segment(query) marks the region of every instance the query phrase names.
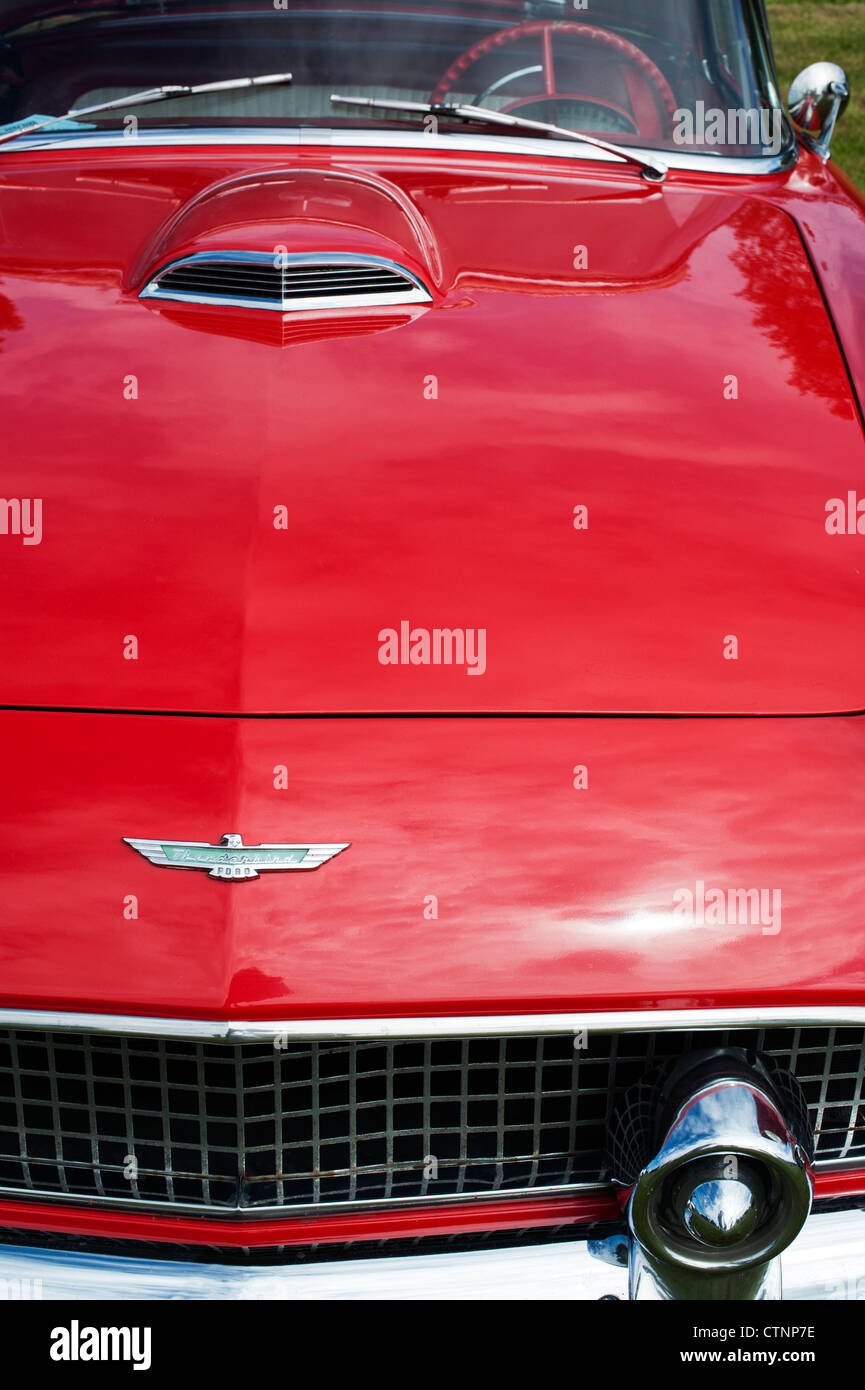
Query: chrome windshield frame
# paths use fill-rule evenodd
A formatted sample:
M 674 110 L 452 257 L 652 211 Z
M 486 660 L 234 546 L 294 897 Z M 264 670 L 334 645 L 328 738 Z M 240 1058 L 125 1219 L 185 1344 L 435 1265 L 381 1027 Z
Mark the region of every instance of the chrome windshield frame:
M 133 138 L 123 131 L 21 135 L 5 149 L 6 161 L 19 152 L 119 148 L 202 147 L 206 148 L 327 146 L 349 150 L 372 149 L 418 151 L 474 152 L 502 156 L 521 156 L 603 164 L 609 170 L 628 170 L 618 157 L 586 144 L 563 140 L 508 135 L 449 133 L 386 129 L 370 126 L 357 129 L 305 126 L 289 128 L 209 127 L 139 131 Z M 698 154 L 684 150 L 663 151 L 664 161 L 671 170 L 713 174 L 720 178 L 766 176 L 790 171 L 798 162 L 799 148 L 795 142 L 775 156 L 756 155 L 752 157 Z M 657 155 L 655 148 L 633 146 L 635 154 Z

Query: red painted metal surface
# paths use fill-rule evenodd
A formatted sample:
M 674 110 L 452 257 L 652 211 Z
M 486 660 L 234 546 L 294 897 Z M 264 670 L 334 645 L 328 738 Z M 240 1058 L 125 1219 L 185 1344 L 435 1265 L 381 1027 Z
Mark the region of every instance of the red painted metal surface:
M 436 1236 L 487 1231 L 509 1231 L 572 1224 L 578 1226 L 593 1222 L 618 1222 L 622 1216 L 614 1196 L 602 1193 L 579 1197 L 521 1199 L 354 1213 L 306 1218 L 242 1221 L 157 1216 L 144 1213 L 42 1205 L 13 1201 L 0 1201 L 0 1225 L 15 1228 L 107 1238 L 257 1248 L 278 1245 L 322 1244 L 390 1238 Z
M 675 175 L 660 191 L 628 172 L 539 159 L 310 150 L 146 150 L 4 152 L 2 241 L 4 493 L 44 499 L 42 544 L 6 537 L 0 547 L 4 703 L 226 712 L 515 711 L 808 713 L 857 709 L 865 705 L 865 535 L 826 535 L 826 501 L 865 491 L 863 435 L 830 321 L 786 199 L 821 202 L 818 262 L 836 224 L 851 240 L 862 211 L 851 199 L 827 226 L 834 202 L 791 182 Z M 435 304 L 400 325 L 349 321 L 342 337 L 289 323 L 287 348 L 252 340 L 244 318 L 138 301 L 146 270 L 194 247 L 276 244 L 391 249 L 434 284 Z M 484 674 L 463 665 L 381 664 L 381 633 L 411 629 L 484 629 Z M 574 529 L 574 508 L 587 507 L 588 528 Z M 729 377 L 738 379 L 738 400 L 724 399 Z
M 814 273 L 826 298 L 836 333 L 842 345 L 846 361 L 856 386 L 860 406 L 865 406 L 865 339 L 861 327 L 865 314 L 865 198 L 833 160 L 825 163 L 801 150 L 798 166 L 787 178 L 780 198 L 769 192 L 755 194 L 778 204 L 795 220 L 809 255 Z M 811 364 L 811 372 L 821 371 L 819 358 Z
M 207 1018 L 311 1018 L 742 1006 L 865 1005 L 865 780 L 858 773 L 865 754 L 865 719 L 849 718 L 732 720 L 478 719 L 226 719 L 19 712 L 0 713 L 0 756 L 6 792 L 0 811 L 5 883 L 0 931 L 0 1004 Z M 213 841 L 234 830 L 250 842 L 347 840 L 352 847 L 311 873 L 266 873 L 251 883 L 225 884 L 198 872 L 154 866 L 123 843 L 123 835 Z M 711 889 L 779 892 L 778 922 L 697 926 L 676 894 Z M 586 768 L 587 789 L 574 789 L 574 767 Z M 136 900 L 137 920 L 123 917 L 130 895 Z
M 815 1200 L 829 1200 L 862 1195 L 865 1191 L 865 1170 L 828 1171 L 815 1174 Z

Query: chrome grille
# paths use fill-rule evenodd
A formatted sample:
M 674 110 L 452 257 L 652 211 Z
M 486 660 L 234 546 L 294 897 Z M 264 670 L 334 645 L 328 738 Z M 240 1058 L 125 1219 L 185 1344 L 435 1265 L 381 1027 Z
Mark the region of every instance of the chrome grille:
M 609 1180 L 604 1158 L 610 1113 L 617 1094 L 640 1079 L 648 1068 L 693 1048 L 730 1045 L 759 1051 L 798 1076 L 816 1135 L 816 1161 L 865 1165 L 865 1030 L 858 1028 L 782 1028 L 767 1030 L 588 1034 L 586 1048 L 577 1050 L 570 1035 L 345 1042 L 200 1042 L 181 1039 L 0 1029 L 0 1190 L 216 1210 L 282 1210 L 344 1202 L 572 1189 Z
M 412 272 L 383 258 L 336 253 L 330 255 L 235 252 L 200 252 L 174 262 L 158 273 L 141 291 L 141 298 L 179 302 L 268 309 L 286 312 L 314 309 L 425 303 L 432 299 L 428 290 Z

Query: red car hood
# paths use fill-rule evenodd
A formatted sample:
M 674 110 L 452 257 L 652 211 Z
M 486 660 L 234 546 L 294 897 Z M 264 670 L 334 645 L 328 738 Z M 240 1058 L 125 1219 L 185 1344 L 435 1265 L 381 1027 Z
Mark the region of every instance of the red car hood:
M 566 177 L 546 164 L 406 162 L 321 165 L 329 156 L 314 150 L 267 180 L 275 152 L 238 156 L 146 150 L 5 152 L 0 177 L 0 374 L 6 499 L 42 499 L 42 542 L 0 534 L 0 704 L 235 713 L 466 711 L 806 713 L 858 709 L 865 703 L 865 643 L 861 640 L 865 536 L 826 534 L 827 502 L 865 488 L 862 435 L 840 353 L 795 224 L 784 212 L 735 192 L 642 185 L 632 172 Z M 292 248 L 386 249 L 432 285 L 434 304 L 418 313 L 302 319 L 144 303 L 137 295 L 149 272 L 173 255 L 207 246 L 261 247 L 284 241 Z M 426 661 L 442 631 L 458 633 L 454 665 Z
M 865 898 L 865 720 L 353 719 L 226 719 L 8 712 L 0 715 L 0 747 L 6 791 L 0 816 L 4 882 L 0 935 L 0 1005 L 239 1020 L 484 1014 L 631 1009 L 865 1005 L 862 903 Z M 208 840 L 241 830 L 246 843 L 343 841 L 350 847 L 313 872 L 266 872 L 246 883 L 221 883 L 202 872 L 155 866 L 122 842 L 124 836 Z M 712 916 L 710 895 L 754 892 L 753 908 Z

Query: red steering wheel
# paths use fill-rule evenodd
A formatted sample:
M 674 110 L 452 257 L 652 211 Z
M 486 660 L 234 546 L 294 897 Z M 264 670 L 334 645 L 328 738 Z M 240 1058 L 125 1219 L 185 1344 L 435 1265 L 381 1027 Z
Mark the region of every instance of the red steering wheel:
M 628 120 L 636 131 L 648 138 L 662 138 L 672 132 L 677 108 L 674 94 L 664 75 L 647 54 L 626 39 L 602 28 L 574 21 L 536 20 L 499 31 L 481 40 L 463 53 L 445 72 L 431 95 L 431 103 L 440 104 L 463 74 L 487 54 L 530 35 L 540 35 L 544 94 L 519 99 L 502 109 L 509 111 L 523 105 L 559 99 L 582 101 L 614 110 Z M 553 46 L 553 36 L 566 35 L 611 49 L 625 60 L 624 77 L 634 116 L 602 98 L 559 91 L 556 86 Z M 494 85 L 498 88 L 524 72 L 515 72 Z M 664 128 L 663 115 L 668 118 L 668 129 Z

